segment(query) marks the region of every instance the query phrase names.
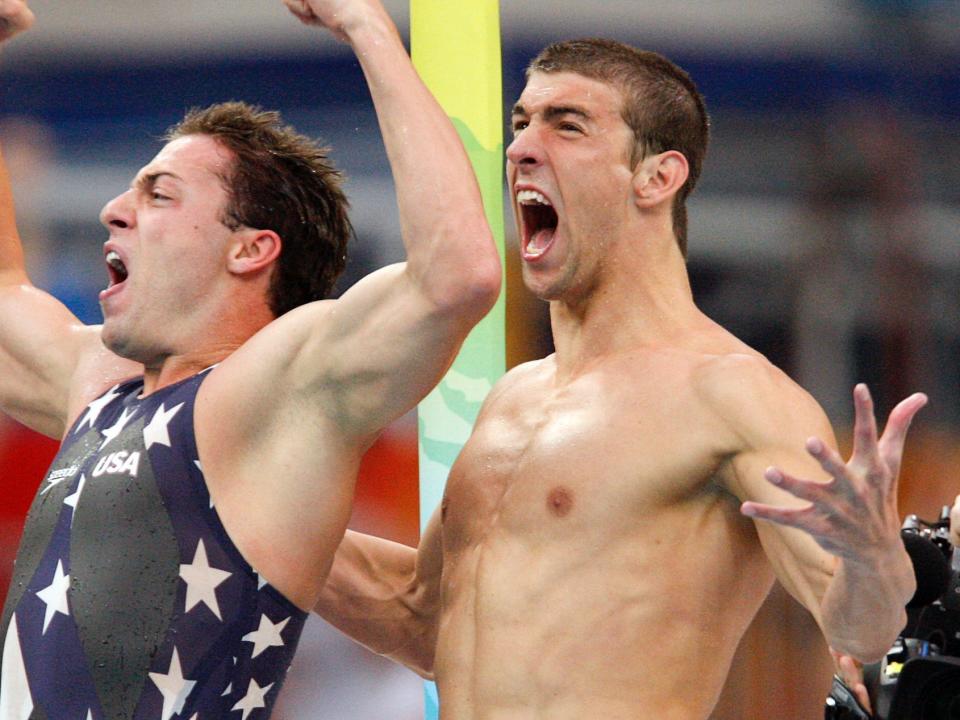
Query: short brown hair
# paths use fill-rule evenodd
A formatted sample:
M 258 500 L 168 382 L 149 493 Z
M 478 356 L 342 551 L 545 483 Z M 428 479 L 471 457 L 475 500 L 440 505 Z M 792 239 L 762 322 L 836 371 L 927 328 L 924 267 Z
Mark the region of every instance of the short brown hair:
M 606 83 L 618 89 L 625 99 L 621 115 L 633 132 L 636 140 L 630 159 L 632 168 L 646 156 L 672 150 L 682 153 L 689 163 L 689 177 L 675 197 L 673 212 L 673 226 L 679 247 L 685 258 L 687 251 L 687 216 L 685 201 L 693 190 L 699 177 L 709 138 L 709 122 L 703 98 L 687 73 L 658 53 L 642 50 L 614 41 L 590 38 L 554 43 L 545 48 L 529 65 L 526 72 L 527 78 L 534 72 L 550 73 L 569 72 Z
M 328 148 L 282 124 L 279 113 L 237 102 L 226 102 L 188 111 L 183 120 L 166 132 L 166 140 L 197 134 L 211 136 L 232 153 L 233 160 L 229 176 L 222 178 L 228 197 L 222 222 L 232 229 L 243 227 L 272 230 L 281 237 L 282 249 L 271 279 L 268 302 L 274 315 L 279 316 L 297 306 L 327 297 L 346 263 L 346 246 L 353 232 L 347 213 L 348 202 L 341 188 L 342 176 L 329 159 Z

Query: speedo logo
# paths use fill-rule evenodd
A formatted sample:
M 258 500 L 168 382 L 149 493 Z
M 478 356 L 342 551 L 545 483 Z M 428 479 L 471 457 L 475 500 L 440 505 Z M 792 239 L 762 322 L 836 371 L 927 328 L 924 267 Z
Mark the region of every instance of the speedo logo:
M 62 482 L 74 476 L 79 471 L 79 466 L 74 465 L 65 468 L 61 468 L 50 472 L 47 479 L 47 485 L 40 491 L 40 495 L 44 495 L 54 487 L 58 485 Z
M 77 465 L 72 465 L 68 467 L 55 470 L 50 473 L 47 481 L 53 483 L 71 477 L 76 474 L 79 468 Z
M 128 474 L 132 477 L 137 477 L 138 470 L 140 459 L 140 451 L 129 452 L 124 450 L 111 453 L 101 458 L 97 463 L 92 473 L 92 477 L 99 477 L 106 474 Z

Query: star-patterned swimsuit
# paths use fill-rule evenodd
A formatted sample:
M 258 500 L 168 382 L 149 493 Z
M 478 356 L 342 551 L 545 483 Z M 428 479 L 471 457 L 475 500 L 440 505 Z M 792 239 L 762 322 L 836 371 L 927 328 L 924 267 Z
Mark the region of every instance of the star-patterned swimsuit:
M 69 432 L 30 509 L 0 627 L 0 720 L 264 720 L 268 718 L 295 650 L 306 615 L 258 576 L 231 542 L 211 502 L 199 462 L 193 428 L 193 405 L 205 372 L 141 398 L 142 378 L 118 385 L 90 404 Z

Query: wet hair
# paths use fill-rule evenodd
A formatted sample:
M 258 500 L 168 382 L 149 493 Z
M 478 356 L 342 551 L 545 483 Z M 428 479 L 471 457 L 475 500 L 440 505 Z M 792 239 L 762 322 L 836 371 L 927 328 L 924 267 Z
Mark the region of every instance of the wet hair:
M 341 186 L 343 177 L 328 158 L 329 149 L 283 124 L 279 114 L 240 102 L 225 102 L 208 107 L 191 109 L 180 122 L 168 130 L 165 137 L 167 141 L 190 135 L 208 135 L 231 152 L 232 160 L 227 176 L 221 178 L 228 197 L 221 220 L 231 230 L 243 227 L 272 230 L 281 238 L 281 252 L 273 270 L 268 293 L 268 303 L 274 315 L 279 316 L 300 305 L 327 297 L 346 264 L 346 245 L 354 233 L 348 217 L 348 202 Z
M 709 122 L 703 98 L 687 73 L 658 53 L 642 50 L 614 41 L 593 38 L 560 42 L 549 45 L 531 62 L 526 71 L 527 79 L 533 72 L 550 73 L 570 72 L 608 84 L 620 91 L 624 99 L 621 115 L 634 134 L 635 142 L 630 157 L 631 168 L 646 157 L 670 150 L 678 151 L 687 158 L 690 175 L 675 197 L 673 209 L 673 228 L 681 253 L 687 257 L 687 215 L 685 203 L 699 177 L 709 138 Z

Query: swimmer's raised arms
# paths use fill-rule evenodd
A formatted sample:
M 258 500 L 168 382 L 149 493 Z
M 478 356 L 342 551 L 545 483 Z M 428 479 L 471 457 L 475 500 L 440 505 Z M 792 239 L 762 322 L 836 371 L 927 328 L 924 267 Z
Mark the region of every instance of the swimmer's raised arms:
M 99 294 L 104 323 L 85 327 L 59 300 L 30 284 L 15 221 L 12 192 L 0 161 L 0 408 L 36 430 L 61 440 L 60 451 L 28 517 L 0 627 L 0 708 L 41 708 L 44 717 L 224 717 L 251 713 L 266 720 L 281 688 L 308 609 L 315 604 L 348 520 L 360 459 L 383 427 L 415 406 L 441 378 L 473 325 L 495 304 L 502 272 L 472 168 L 456 130 L 420 80 L 394 24 L 378 0 L 313 0 L 286 3 L 298 18 L 350 44 L 368 81 L 397 191 L 404 262 L 378 269 L 329 300 L 353 234 L 342 179 L 323 144 L 288 127 L 279 114 L 235 101 L 192 110 L 167 134 L 165 145 L 101 211 L 105 289 Z M 9 37 L 29 26 L 30 16 L 20 0 L 0 0 Z

